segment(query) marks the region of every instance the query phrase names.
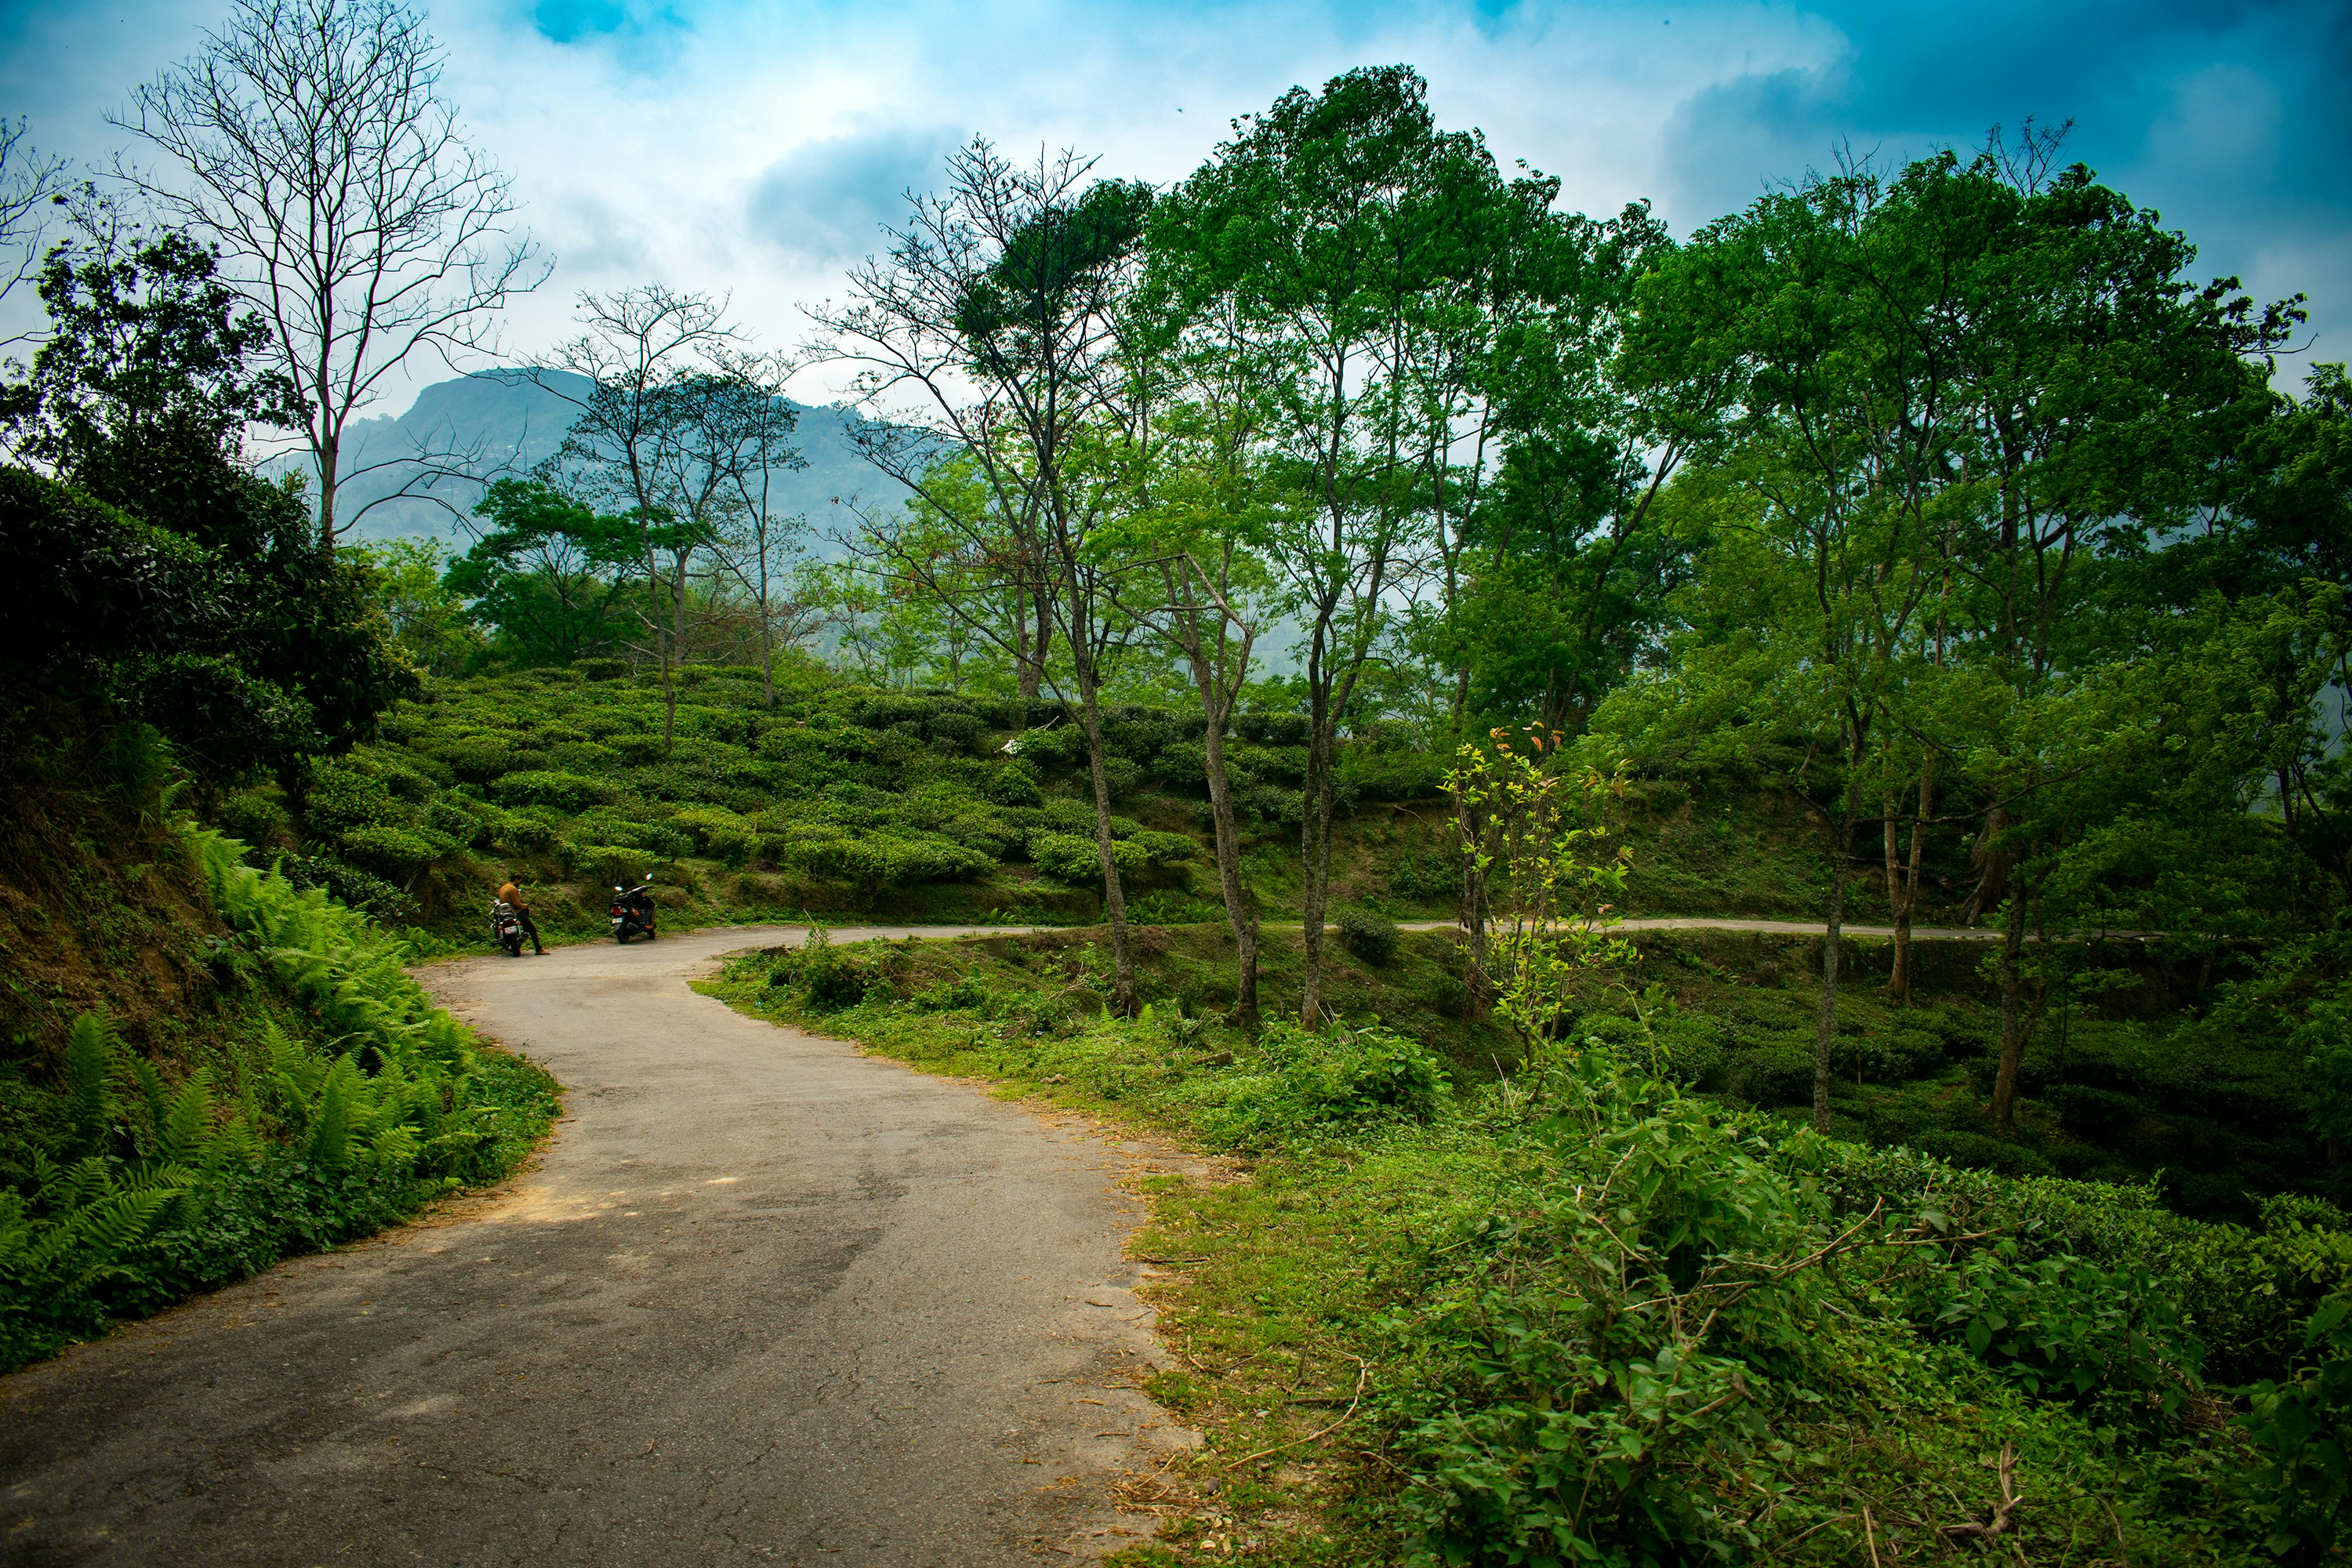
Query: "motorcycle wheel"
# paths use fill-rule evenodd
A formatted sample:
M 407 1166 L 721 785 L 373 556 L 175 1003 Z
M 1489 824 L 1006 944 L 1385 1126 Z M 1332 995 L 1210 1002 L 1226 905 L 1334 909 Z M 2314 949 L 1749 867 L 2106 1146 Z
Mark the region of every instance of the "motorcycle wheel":
M 628 940 L 628 931 L 625 929 L 614 931 L 614 939 L 617 943 L 625 945 Z

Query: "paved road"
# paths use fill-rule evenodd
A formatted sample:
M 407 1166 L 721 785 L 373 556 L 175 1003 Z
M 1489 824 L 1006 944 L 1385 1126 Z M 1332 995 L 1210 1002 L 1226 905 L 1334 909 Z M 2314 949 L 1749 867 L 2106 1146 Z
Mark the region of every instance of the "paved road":
M 1622 919 L 1615 929 L 1626 931 L 1680 930 L 1711 930 L 1819 937 L 1826 931 L 1826 922 L 1738 918 L 1687 917 L 1630 917 Z M 1915 927 L 1912 935 L 1917 940 L 2000 941 L 2003 933 L 1998 929 Z M 1849 938 L 1891 938 L 1896 934 L 1893 926 L 1844 923 L 1841 933 Z M 1452 921 L 1418 921 L 1400 923 L 1406 930 L 1452 930 L 1459 923 Z
M 1147 1152 L 826 1041 L 741 1017 L 686 986 L 719 952 L 799 933 L 744 928 L 437 966 L 430 981 L 452 1008 L 546 1064 L 569 1087 L 565 1120 L 539 1169 L 503 1193 L 341 1253 L 294 1263 L 0 1382 L 0 1563 L 36 1564 L 971 1564 L 1090 1556 L 1141 1525 L 1108 1510 L 1105 1479 L 1188 1439 L 1132 1386 L 1154 1352 L 1122 1244 L 1140 1208 L 1114 1182 Z
M 569 1088 L 566 1119 L 539 1170 L 504 1191 L 337 1255 L 299 1261 L 0 1382 L 0 1564 L 367 1564 L 989 1563 L 1118 1545 L 1138 1522 L 1110 1511 L 1103 1482 L 1189 1439 L 1132 1387 L 1155 1352 L 1121 1247 L 1139 1211 L 1113 1178 L 1155 1156 L 1070 1119 L 1047 1119 L 826 1041 L 744 1018 L 687 989 L 719 952 L 803 934 L 770 926 L 436 966 L 431 983 L 453 1009 L 547 1064 Z M 1702 927 L 1811 935 L 1818 923 L 1645 919 L 1628 930 Z M 856 928 L 835 939 L 908 934 L 911 928 Z M 1996 934 L 1921 930 L 1923 940 Z

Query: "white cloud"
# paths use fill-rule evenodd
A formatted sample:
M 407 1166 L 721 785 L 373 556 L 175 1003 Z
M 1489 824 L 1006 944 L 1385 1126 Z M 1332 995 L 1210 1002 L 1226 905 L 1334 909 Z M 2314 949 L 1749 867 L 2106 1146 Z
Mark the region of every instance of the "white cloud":
M 1752 196 L 1764 178 L 1822 163 L 1840 134 L 1894 154 L 1975 140 L 1993 120 L 2103 113 L 2080 140 L 2137 197 L 2218 226 L 2200 237 L 2214 267 L 2282 266 L 2255 203 L 2218 200 L 2233 169 L 2255 168 L 2310 104 L 2278 100 L 2266 68 L 2216 67 L 2194 7 L 2157 17 L 2126 40 L 2093 15 L 2053 19 L 2079 61 L 1949 61 L 1930 32 L 1845 0 L 1515 4 L 1502 7 L 1305 2 L 1201 5 L 810 0 L 515 0 L 463 6 L 444 3 L 432 18 L 451 53 L 446 82 L 478 140 L 514 172 L 529 220 L 560 260 L 551 283 L 514 310 L 504 338 L 519 353 L 550 345 L 571 330 L 573 293 L 652 279 L 730 295 L 736 317 L 771 345 L 790 346 L 807 331 L 798 305 L 838 291 L 842 267 L 871 248 L 899 192 L 971 132 L 1023 153 L 1043 144 L 1100 153 L 1104 173 L 1171 182 L 1198 165 L 1236 116 L 1354 66 L 1407 61 L 1423 69 L 1443 123 L 1481 126 L 1505 165 L 1521 158 L 1562 178 L 1566 203 L 1598 212 L 1651 195 L 1679 234 Z M 121 0 L 112 10 L 0 0 L 0 112 L 27 112 L 43 144 L 95 160 L 113 142 L 99 116 L 136 81 L 191 49 L 218 0 Z M 2340 217 L 2302 234 L 2294 259 L 2316 258 L 2315 291 L 2352 279 Z M 1932 99 L 1907 92 L 1908 72 L 1942 70 Z

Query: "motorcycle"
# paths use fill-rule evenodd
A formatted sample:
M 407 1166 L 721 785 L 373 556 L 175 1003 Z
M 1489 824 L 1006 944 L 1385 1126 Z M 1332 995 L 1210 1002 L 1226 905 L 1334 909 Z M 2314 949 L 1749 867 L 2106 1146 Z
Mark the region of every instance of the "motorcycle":
M 522 923 L 516 910 L 504 900 L 493 900 L 491 907 L 492 932 L 494 944 L 503 949 L 509 956 L 520 957 L 524 935 Z
M 656 937 L 656 907 L 648 895 L 653 878 L 648 872 L 644 882 L 634 888 L 614 887 L 614 897 L 608 911 L 614 936 L 618 943 L 625 944 L 633 935 L 642 934 L 650 940 Z

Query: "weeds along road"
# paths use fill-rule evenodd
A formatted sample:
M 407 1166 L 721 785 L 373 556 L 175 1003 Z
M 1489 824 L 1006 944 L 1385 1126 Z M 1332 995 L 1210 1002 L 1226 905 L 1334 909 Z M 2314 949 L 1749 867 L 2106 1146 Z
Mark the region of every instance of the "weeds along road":
M 1103 1486 L 1189 1439 L 1135 1388 L 1155 1352 L 1122 1245 L 1142 1207 L 1114 1184 L 1143 1151 L 827 1041 L 740 1016 L 687 987 L 722 952 L 800 937 L 797 928 L 741 928 L 436 965 L 425 979 L 452 1010 L 548 1066 L 567 1086 L 565 1116 L 537 1170 L 436 1218 L 269 1273 L 0 1381 L 0 1563 L 10 1564 L 968 1564 L 1085 1557 L 1141 1537 L 1147 1520 L 1113 1514 Z M 837 931 L 836 941 L 904 931 Z

